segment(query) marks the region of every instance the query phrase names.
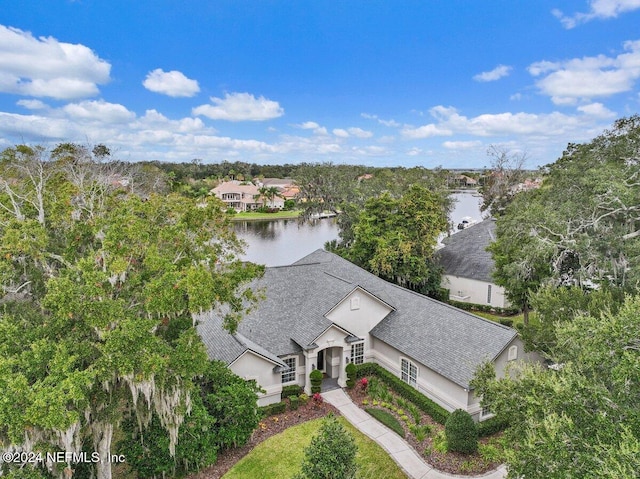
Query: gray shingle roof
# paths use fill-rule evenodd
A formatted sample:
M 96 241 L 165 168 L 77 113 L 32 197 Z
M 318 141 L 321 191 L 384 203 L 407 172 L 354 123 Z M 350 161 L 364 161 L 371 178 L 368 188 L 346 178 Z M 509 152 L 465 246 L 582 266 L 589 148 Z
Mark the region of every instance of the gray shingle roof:
M 513 329 L 497 324 L 387 282 L 334 254 L 318 250 L 289 266 L 267 268 L 263 277 L 253 283 L 252 287 L 262 289 L 265 297 L 250 314 L 241 321 L 238 331 L 240 338 L 246 338 L 278 357 L 299 352 L 332 324 L 324 315 L 358 285 L 395 308 L 370 333 L 377 338 L 463 387 L 467 387 L 477 366 L 486 360 L 492 360 L 506 348 L 517 334 Z M 213 313 L 208 313 L 200 318 L 198 329 L 212 357 L 226 360 L 239 354 L 238 340 L 224 331 Z
M 487 219 L 483 221 L 458 232 L 443 240 L 445 246 L 436 253 L 436 260 L 443 267 L 445 274 L 488 282 L 492 282 L 492 275 L 495 265 L 490 253 L 485 250 L 495 239 L 495 220 Z

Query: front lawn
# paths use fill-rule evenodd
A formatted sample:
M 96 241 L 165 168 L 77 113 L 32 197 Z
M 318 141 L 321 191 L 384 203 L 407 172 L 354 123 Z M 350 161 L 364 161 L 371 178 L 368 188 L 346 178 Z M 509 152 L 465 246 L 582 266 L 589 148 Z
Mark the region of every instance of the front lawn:
M 224 475 L 222 479 L 273 479 L 290 478 L 297 472 L 304 457 L 304 448 L 308 446 L 312 437 L 316 434 L 320 427 L 322 419 L 315 419 L 290 428 L 268 439 L 257 446 Z M 358 447 L 357 460 L 360 467 L 358 477 L 370 479 L 406 479 L 405 475 L 386 452 L 374 442 L 358 431 L 342 417 L 338 419 L 354 437 Z
M 271 213 L 251 212 L 244 212 L 235 214 L 231 217 L 232 221 L 255 220 L 262 220 L 285 219 L 296 219 L 299 217 L 301 210 L 288 210 L 286 211 L 279 211 Z

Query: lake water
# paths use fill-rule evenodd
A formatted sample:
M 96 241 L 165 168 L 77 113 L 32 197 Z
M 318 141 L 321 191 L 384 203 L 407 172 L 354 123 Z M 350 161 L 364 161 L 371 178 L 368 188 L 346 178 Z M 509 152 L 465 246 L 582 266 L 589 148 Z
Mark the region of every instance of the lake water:
M 338 238 L 338 229 L 334 219 L 329 218 L 301 224 L 296 220 L 242 221 L 234 223 L 236 234 L 248 244 L 242 259 L 253 262 L 270 266 L 288 265 L 307 255 L 319 248 L 323 248 L 325 242 Z M 454 227 L 465 217 L 469 217 L 481 221 L 480 204 L 481 198 L 473 196 L 472 192 L 455 192 L 451 195 L 457 200 L 450 216 L 450 220 Z

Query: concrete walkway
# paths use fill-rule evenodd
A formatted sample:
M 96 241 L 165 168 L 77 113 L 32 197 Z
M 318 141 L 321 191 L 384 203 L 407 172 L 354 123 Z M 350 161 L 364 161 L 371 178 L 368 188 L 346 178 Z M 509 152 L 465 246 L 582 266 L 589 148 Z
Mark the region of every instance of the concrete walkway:
M 407 442 L 353 403 L 346 393 L 341 388 L 322 393 L 323 398 L 330 404 L 337 408 L 344 417 L 359 430 L 376 442 L 388 453 L 407 475 L 410 479 L 445 479 L 469 477 L 479 477 L 483 479 L 504 479 L 508 473 L 503 465 L 496 470 L 480 476 L 467 476 L 453 475 L 438 471 L 424 461 Z

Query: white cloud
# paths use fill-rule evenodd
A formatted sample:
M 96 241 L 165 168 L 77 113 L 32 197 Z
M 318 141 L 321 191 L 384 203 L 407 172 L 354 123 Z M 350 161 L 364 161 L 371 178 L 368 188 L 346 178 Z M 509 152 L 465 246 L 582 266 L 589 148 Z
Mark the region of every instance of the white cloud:
M 607 108 L 601 103 L 591 103 L 593 104 L 584 105 L 577 108 L 577 110 L 587 115 L 600 119 L 611 119 L 616 118 L 617 114 Z
M 513 94 L 510 96 L 510 100 L 515 101 L 520 101 L 522 98 L 522 94 L 518 92 L 518 93 Z
M 528 69 L 534 77 L 542 76 L 535 84 L 543 94 L 550 96 L 553 102 L 557 104 L 573 104 L 580 100 L 587 100 L 598 97 L 605 97 L 631 90 L 635 82 L 640 76 L 640 41 L 628 41 L 623 44 L 625 52 L 613 57 L 608 57 L 604 55 L 571 59 L 561 62 L 554 62 L 542 61 L 531 64 Z
M 110 64 L 100 58 L 86 46 L 78 44 L 63 43 L 51 37 L 34 38 L 31 33 L 17 29 L 0 25 L 0 92 L 37 97 L 48 97 L 58 99 L 72 99 L 93 96 L 99 92 L 98 85 L 107 83 L 110 78 Z
M 30 110 L 39 110 L 49 108 L 46 104 L 39 100 L 31 99 L 22 99 L 24 100 L 19 100 L 17 103 L 18 105 Z
M 216 120 L 241 121 L 263 121 L 279 117 L 284 114 L 284 109 L 275 101 L 269 100 L 262 96 L 258 98 L 251 94 L 247 93 L 225 93 L 224 99 L 215 97 L 211 97 L 211 101 L 213 105 L 209 104 L 198 106 L 191 111 L 195 115 L 201 115 Z
M 312 121 L 308 121 L 301 124 L 297 125 L 299 128 L 304 129 L 316 129 L 320 128 L 320 125 L 317 123 Z
M 402 130 L 402 134 L 405 138 L 416 139 L 422 139 L 437 136 L 449 136 L 453 134 L 453 133 L 450 129 L 444 128 L 433 123 L 425 125 L 416 128 L 410 127 L 406 127 Z
M 192 97 L 201 91 L 197 81 L 188 78 L 182 73 L 178 71 L 173 71 L 165 72 L 161 69 L 156 69 L 148 73 L 143 83 L 144 87 L 153 92 L 164 94 L 173 97 Z
M 444 148 L 455 150 L 463 150 L 476 149 L 482 146 L 483 143 L 480 141 L 446 141 L 442 144 Z
M 594 19 L 603 19 L 616 18 L 621 14 L 635 10 L 640 8 L 640 0 L 589 0 L 589 11 L 585 13 L 578 12 L 570 16 L 568 16 L 558 9 L 552 10 L 552 14 L 559 19 L 563 26 L 567 29 L 571 29 L 582 23 L 585 23 Z
M 361 113 L 361 117 L 377 121 L 378 123 L 388 127 L 392 127 L 396 128 L 401 126 L 401 124 L 394 120 L 393 119 L 389 120 L 379 119 L 378 115 L 365 113 Z
M 493 69 L 493 70 L 481 73 L 474 76 L 473 79 L 480 82 L 486 82 L 495 81 L 500 79 L 509 75 L 513 67 L 503 65 L 499 65 Z
M 569 115 L 557 112 L 545 114 L 538 114 L 522 112 L 514 113 L 510 112 L 483 114 L 473 117 L 468 117 L 460 114 L 455 108 L 440 105 L 432 108 L 428 111 L 437 121 L 418 127 L 405 127 L 402 131 L 403 137 L 409 139 L 423 139 L 437 136 L 470 135 L 476 137 L 514 137 L 523 139 L 532 138 L 554 138 L 566 140 L 575 136 L 578 131 L 581 138 L 587 133 L 586 129 L 592 125 L 597 114 L 606 115 L 606 109 L 601 106 L 586 106 L 581 111 L 582 115 Z M 460 147 L 466 144 L 455 139 L 447 145 Z
M 362 139 L 371 138 L 374 134 L 370 131 L 365 130 L 356 127 L 352 127 L 347 129 L 337 128 L 332 131 L 335 136 L 342 138 L 346 138 L 353 137 Z
M 323 136 L 329 134 L 326 128 L 313 121 L 307 121 L 300 124 L 292 125 L 295 127 L 306 130 L 313 130 L 314 134 Z
M 409 156 L 417 156 L 423 153 L 423 150 L 419 148 L 415 147 L 411 148 L 412 149 L 407 150 L 406 154 Z
M 367 131 L 360 128 L 354 127 L 352 127 L 348 129 L 348 133 L 352 136 L 363 139 L 366 138 L 370 138 L 374 135 L 371 131 Z
M 108 124 L 115 123 L 125 123 L 135 118 L 135 114 L 122 105 L 110 103 L 101 100 L 99 101 L 85 101 L 78 103 L 72 103 L 65 106 L 62 109 L 68 116 L 81 121 L 97 121 Z

